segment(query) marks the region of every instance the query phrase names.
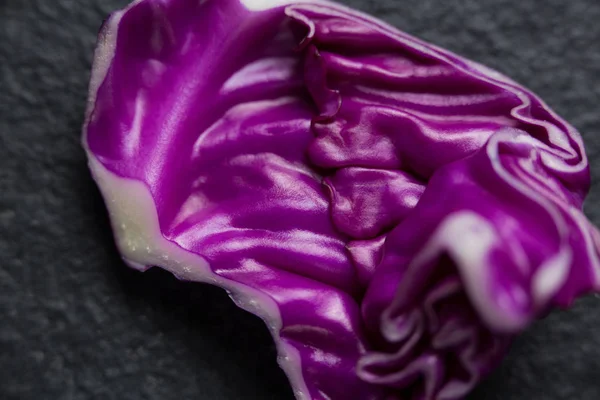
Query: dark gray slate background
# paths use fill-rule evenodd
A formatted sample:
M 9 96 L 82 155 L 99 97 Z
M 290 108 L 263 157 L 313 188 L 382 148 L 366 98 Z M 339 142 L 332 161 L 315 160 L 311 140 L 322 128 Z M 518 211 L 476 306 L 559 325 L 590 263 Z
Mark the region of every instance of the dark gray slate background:
M 236 308 L 221 290 L 203 285 L 182 283 L 156 269 L 142 275 L 126 268 L 118 258 L 100 196 L 89 176 L 79 142 L 91 57 L 97 29 L 110 11 L 125 5 L 127 0 L 0 0 L 0 400 L 82 400 L 293 399 L 286 380 L 275 364 L 276 353 L 262 321 Z M 385 19 L 401 29 L 496 68 L 534 90 L 583 133 L 592 166 L 594 187 L 587 203 L 588 216 L 600 225 L 600 0 L 385 0 L 346 0 L 350 4 Z M 556 312 L 534 326 L 519 339 L 501 368 L 475 391 L 471 400 L 600 400 L 600 299 L 589 295 L 569 311 Z

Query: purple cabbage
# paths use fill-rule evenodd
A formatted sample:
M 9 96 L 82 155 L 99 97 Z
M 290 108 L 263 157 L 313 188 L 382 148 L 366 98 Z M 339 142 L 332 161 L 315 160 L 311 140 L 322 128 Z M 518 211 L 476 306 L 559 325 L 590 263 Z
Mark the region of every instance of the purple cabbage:
M 325 1 L 209 0 L 141 0 L 112 15 L 101 31 L 93 69 L 83 141 L 92 171 L 105 199 L 122 259 L 137 270 L 160 265 L 181 279 L 212 283 L 224 287 L 239 306 L 265 319 L 278 346 L 280 363 L 288 376 L 298 399 L 401 399 L 447 400 L 463 398 L 501 359 L 514 336 L 554 306 L 567 307 L 579 294 L 600 288 L 599 233 L 582 214 L 582 204 L 591 182 L 581 136 L 531 92 L 492 70 L 421 41 L 361 13 Z

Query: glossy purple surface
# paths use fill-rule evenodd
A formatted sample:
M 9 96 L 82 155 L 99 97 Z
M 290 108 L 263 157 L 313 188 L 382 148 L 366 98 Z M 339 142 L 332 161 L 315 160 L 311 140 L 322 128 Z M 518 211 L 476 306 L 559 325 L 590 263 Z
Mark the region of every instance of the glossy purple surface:
M 553 306 L 568 306 L 577 295 L 600 288 L 599 235 L 582 214 L 582 203 L 589 186 L 588 167 L 580 135 L 530 92 L 495 72 L 413 38 L 371 18 L 332 3 L 309 1 L 289 5 L 247 0 L 143 0 L 111 18 L 100 39 L 116 34 L 116 48 L 97 53 L 96 66 L 108 63 L 109 68 L 93 98 L 83 141 L 91 155 L 117 176 L 142 181 L 151 192 L 164 238 L 207 260 L 214 274 L 265 295 L 276 303 L 282 320 L 278 339 L 297 350 L 300 358 L 297 368 L 312 399 L 461 399 L 500 361 L 512 337 Z M 273 5 L 265 10 L 250 10 L 264 3 Z

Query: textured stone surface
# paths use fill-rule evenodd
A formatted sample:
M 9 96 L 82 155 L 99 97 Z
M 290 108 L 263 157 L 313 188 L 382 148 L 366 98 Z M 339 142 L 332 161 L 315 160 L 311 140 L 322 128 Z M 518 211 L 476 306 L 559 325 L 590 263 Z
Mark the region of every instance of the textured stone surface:
M 221 290 L 207 286 L 181 283 L 159 270 L 141 274 L 128 269 L 118 259 L 101 198 L 89 176 L 79 141 L 92 52 L 100 23 L 111 10 L 126 5 L 126 0 L 0 0 L 0 399 L 48 399 L 67 400 L 293 399 L 287 383 L 275 362 L 275 351 L 263 322 L 237 309 Z M 385 19 L 401 29 L 500 70 L 536 92 L 583 133 L 592 166 L 594 185 L 585 210 L 594 222 L 600 225 L 600 24 L 600 3 L 596 0 L 471 0 L 454 2 L 430 0 L 349 0 L 345 2 Z M 470 397 L 474 400 L 596 400 L 600 398 L 600 299 L 590 295 L 568 312 L 556 312 L 530 329 L 516 344 L 503 366 Z

